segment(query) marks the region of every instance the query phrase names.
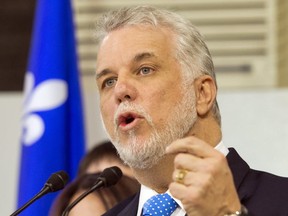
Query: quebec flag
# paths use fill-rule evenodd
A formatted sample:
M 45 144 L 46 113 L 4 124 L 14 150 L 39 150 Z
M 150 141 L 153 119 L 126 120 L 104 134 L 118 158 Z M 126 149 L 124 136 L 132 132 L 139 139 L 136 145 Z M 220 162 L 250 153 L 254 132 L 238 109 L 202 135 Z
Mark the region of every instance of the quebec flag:
M 81 96 L 75 43 L 73 17 L 72 8 L 70 0 L 38 0 L 35 14 L 33 34 L 31 43 L 30 54 L 27 73 L 25 78 L 24 95 L 24 107 L 22 119 L 22 125 L 23 131 L 21 140 L 22 145 L 19 180 L 18 203 L 18 208 L 20 207 L 40 191 L 51 174 L 61 170 L 66 171 L 71 179 L 75 177 L 77 170 L 79 161 L 84 154 L 85 150 L 85 142 L 84 127 Z M 52 193 L 46 195 L 31 205 L 20 214 L 23 216 L 47 216 L 52 203 L 57 193 Z

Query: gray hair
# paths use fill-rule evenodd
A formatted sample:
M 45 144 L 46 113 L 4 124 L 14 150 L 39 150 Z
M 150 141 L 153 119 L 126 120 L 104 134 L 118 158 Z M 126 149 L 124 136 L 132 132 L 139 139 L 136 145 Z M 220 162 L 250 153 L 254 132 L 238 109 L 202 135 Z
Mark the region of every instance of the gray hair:
M 183 77 L 193 79 L 205 74 L 211 76 L 214 81 L 217 89 L 216 76 L 214 70 L 214 65 L 208 48 L 204 41 L 203 37 L 192 23 L 188 20 L 175 13 L 165 10 L 163 10 L 148 6 L 137 6 L 135 7 L 127 7 L 105 13 L 97 20 L 96 25 L 95 39 L 100 44 L 106 35 L 112 31 L 128 26 L 138 25 L 140 24 L 149 25 L 155 27 L 163 27 L 172 31 L 176 37 L 176 58 L 179 62 L 182 68 Z M 217 101 L 216 99 L 212 108 L 214 117 L 220 126 L 221 124 L 221 117 Z

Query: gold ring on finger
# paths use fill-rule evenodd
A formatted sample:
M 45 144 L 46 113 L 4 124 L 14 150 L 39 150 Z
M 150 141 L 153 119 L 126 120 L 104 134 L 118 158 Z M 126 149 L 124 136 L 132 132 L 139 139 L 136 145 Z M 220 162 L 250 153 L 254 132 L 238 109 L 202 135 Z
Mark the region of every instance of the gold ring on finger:
M 187 171 L 183 169 L 180 169 L 177 173 L 175 177 L 176 182 L 182 184 L 184 183 L 184 180 L 187 173 Z

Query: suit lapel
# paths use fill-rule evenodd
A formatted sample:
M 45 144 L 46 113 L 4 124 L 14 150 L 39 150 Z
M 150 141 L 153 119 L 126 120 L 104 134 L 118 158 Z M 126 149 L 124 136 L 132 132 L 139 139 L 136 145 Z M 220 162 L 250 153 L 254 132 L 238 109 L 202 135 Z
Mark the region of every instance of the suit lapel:
M 236 188 L 239 188 L 240 185 L 243 180 L 247 174 L 250 168 L 246 162 L 240 157 L 234 148 L 229 148 L 229 153 L 227 156 L 228 163 L 233 175 Z
M 250 167 L 249 166 L 238 154 L 235 149 L 231 148 L 229 148 L 229 153 L 226 157 L 230 168 L 234 179 L 234 183 L 238 193 L 238 195 L 241 201 L 242 201 L 249 197 L 256 187 L 255 182 L 249 180 Z
M 117 214 L 117 216 L 136 216 L 137 214 L 139 200 L 140 192 L 138 192 L 132 200 L 122 211 Z

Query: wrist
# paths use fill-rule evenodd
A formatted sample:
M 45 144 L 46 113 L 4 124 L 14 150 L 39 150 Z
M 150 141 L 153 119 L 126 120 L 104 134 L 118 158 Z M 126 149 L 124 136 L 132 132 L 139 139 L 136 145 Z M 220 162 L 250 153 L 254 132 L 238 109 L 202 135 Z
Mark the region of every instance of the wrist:
M 248 216 L 248 211 L 246 207 L 242 205 L 241 206 L 240 210 L 233 213 L 229 213 L 224 215 L 225 216 Z

